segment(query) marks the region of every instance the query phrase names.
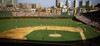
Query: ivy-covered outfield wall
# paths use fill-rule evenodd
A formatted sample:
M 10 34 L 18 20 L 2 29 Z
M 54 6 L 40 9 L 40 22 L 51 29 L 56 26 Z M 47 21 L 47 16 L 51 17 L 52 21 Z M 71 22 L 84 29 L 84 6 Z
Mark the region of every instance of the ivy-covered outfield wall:
M 0 11 L 0 17 L 12 17 L 11 11 Z
M 0 17 L 0 19 L 70 19 L 74 17 L 72 16 L 68 16 L 70 17 Z

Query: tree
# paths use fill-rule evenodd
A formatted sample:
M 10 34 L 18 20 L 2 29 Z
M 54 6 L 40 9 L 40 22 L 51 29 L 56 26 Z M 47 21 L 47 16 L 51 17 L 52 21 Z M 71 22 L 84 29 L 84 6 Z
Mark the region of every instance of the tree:
M 50 7 L 53 9 L 55 9 L 55 7 L 53 6 Z
M 100 9 L 100 3 L 95 6 L 95 7 L 99 7 Z

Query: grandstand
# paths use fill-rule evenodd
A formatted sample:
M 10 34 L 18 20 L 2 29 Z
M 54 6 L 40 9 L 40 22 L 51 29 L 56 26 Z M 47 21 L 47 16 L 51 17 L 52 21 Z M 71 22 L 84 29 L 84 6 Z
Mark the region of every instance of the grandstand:
M 100 13 L 100 9 L 99 11 L 90 12 L 86 13 L 83 13 L 84 16 L 92 17 L 93 18 L 97 18 L 95 19 L 100 18 L 99 13 Z
M 76 17 L 76 19 L 78 19 L 83 22 L 87 24 L 89 26 L 91 26 L 95 28 L 100 29 L 100 20 L 99 22 L 100 19 L 100 15 L 99 17 L 100 10 L 98 11 L 93 12 L 83 13 L 74 17 Z

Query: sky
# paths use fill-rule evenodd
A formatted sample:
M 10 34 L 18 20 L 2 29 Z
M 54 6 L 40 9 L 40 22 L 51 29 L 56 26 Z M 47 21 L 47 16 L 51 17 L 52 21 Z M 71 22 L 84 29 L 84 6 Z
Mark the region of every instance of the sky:
M 18 3 L 34 3 L 32 4 L 37 3 L 37 4 L 41 3 L 41 6 L 44 7 L 49 7 L 57 5 L 56 4 L 56 0 L 18 0 Z M 92 5 L 96 5 L 96 4 L 100 3 L 100 0 L 90 0 L 92 1 Z M 65 5 L 66 1 L 67 0 L 60 0 L 61 3 L 62 1 Z M 75 0 L 70 0 L 72 6 L 72 2 Z M 84 0 L 85 2 L 89 0 Z M 77 0 L 80 1 L 82 0 Z

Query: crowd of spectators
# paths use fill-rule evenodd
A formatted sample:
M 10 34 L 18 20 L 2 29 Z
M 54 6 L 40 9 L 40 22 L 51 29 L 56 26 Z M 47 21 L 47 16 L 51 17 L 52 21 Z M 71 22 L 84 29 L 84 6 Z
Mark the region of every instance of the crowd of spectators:
M 0 8 L 0 11 L 24 11 L 24 10 L 17 7 L 3 7 L 5 8 Z
M 100 11 L 95 11 L 97 12 L 93 12 L 89 13 L 91 12 L 87 13 L 83 13 L 79 15 L 74 16 L 79 20 L 85 23 L 90 26 L 94 27 L 98 29 L 100 29 L 100 16 L 99 15 Z
M 82 15 L 94 18 L 100 18 L 100 11 L 96 11 L 92 12 L 85 13 Z
M 6 7 L 2 8 L 1 6 L 0 11 L 12 11 L 11 14 L 16 17 L 17 17 L 30 16 L 56 16 L 56 14 L 54 13 L 50 13 L 42 12 L 38 12 L 30 11 L 30 9 L 23 9 L 16 7 Z
M 34 12 L 30 11 L 32 12 L 26 11 L 28 12 L 21 11 L 19 12 L 12 12 L 12 15 L 16 17 L 20 17 L 29 16 L 56 16 L 56 14 L 52 13 L 39 12 Z

